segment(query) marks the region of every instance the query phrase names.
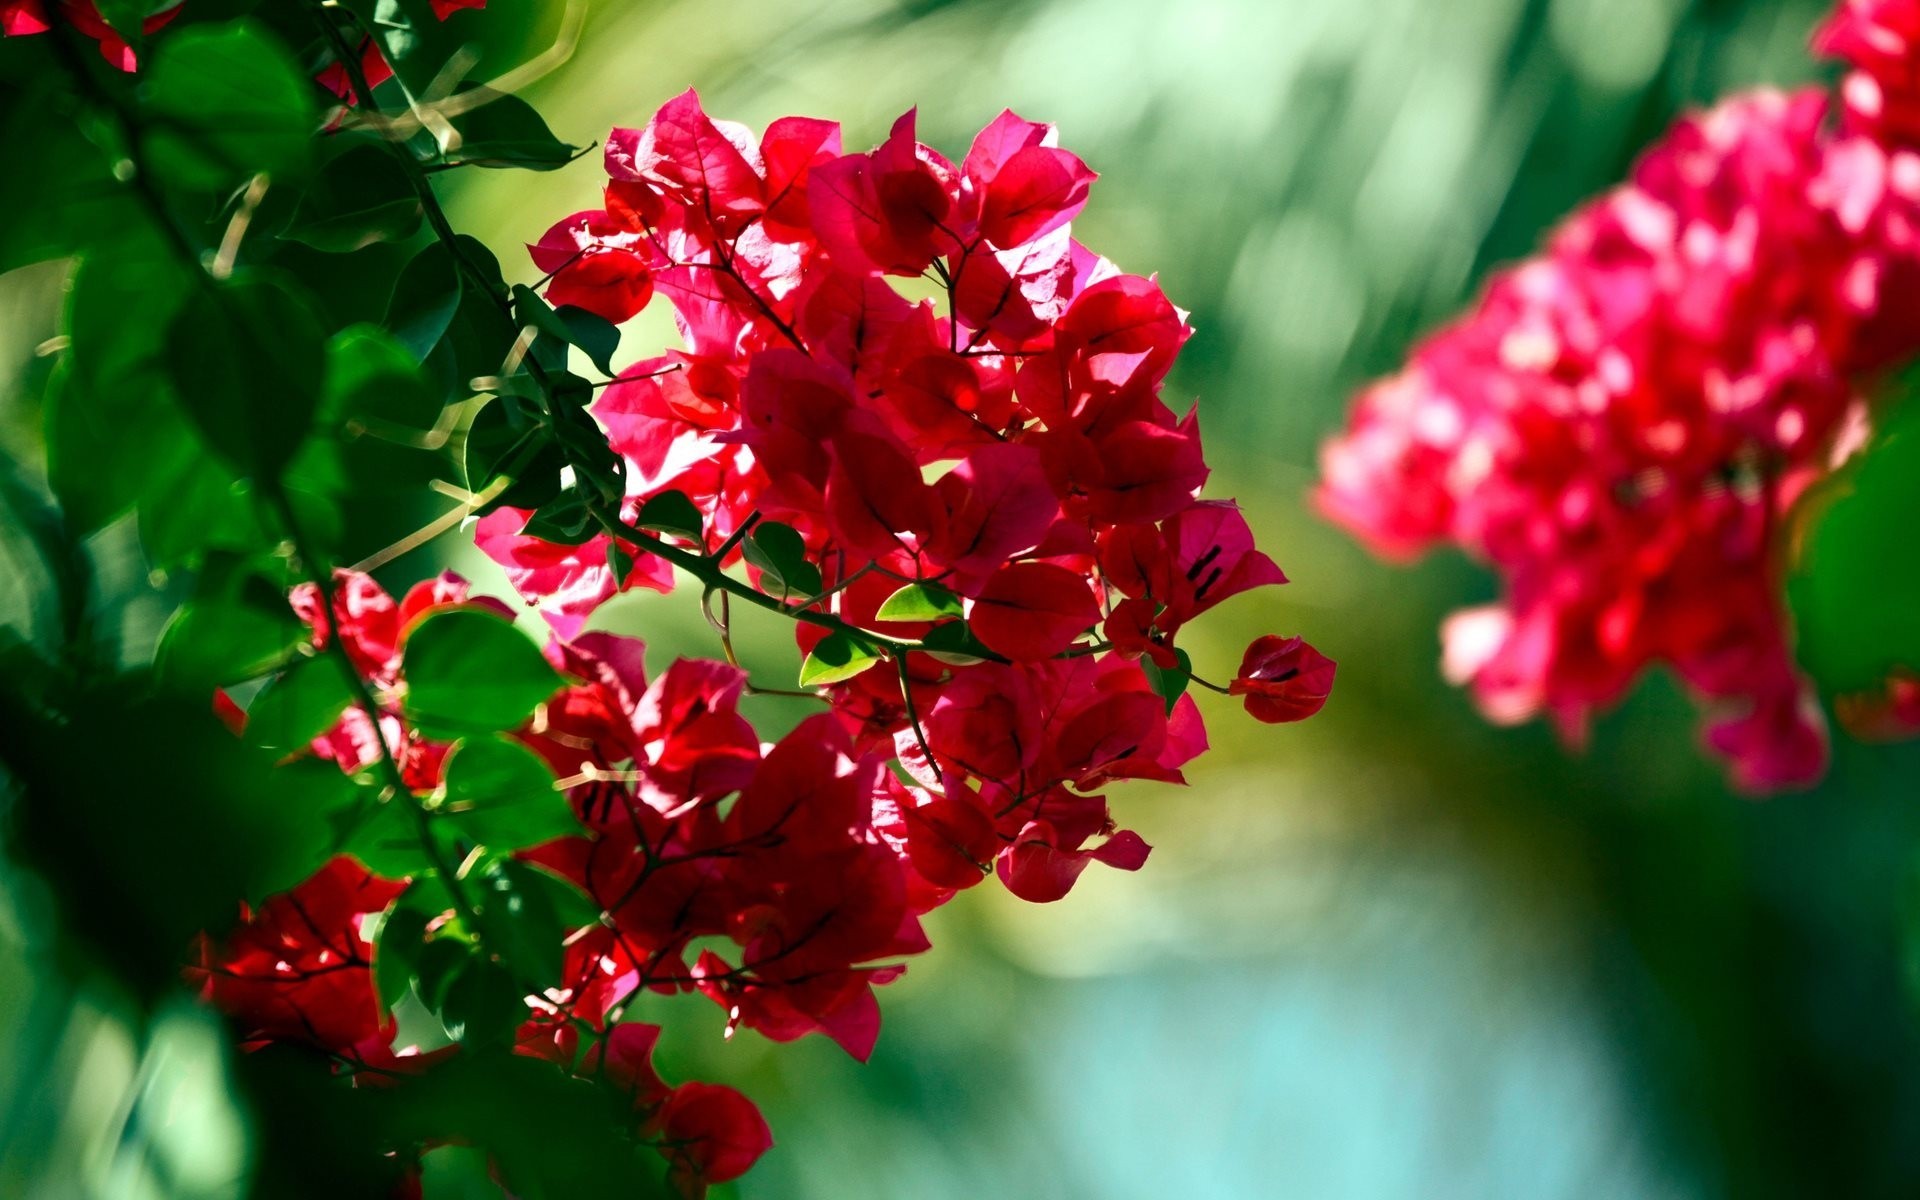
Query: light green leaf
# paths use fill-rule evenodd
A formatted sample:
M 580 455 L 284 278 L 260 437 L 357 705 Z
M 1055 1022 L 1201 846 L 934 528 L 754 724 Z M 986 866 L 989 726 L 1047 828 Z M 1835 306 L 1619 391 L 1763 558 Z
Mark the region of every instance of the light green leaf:
M 476 737 L 460 743 L 449 756 L 444 767 L 445 794 L 440 812 L 466 839 L 499 850 L 512 850 L 534 845 L 581 830 L 566 796 L 554 788 L 555 778 L 545 761 L 524 745 L 507 737 Z
M 255 745 L 288 753 L 301 749 L 333 725 L 355 699 L 338 658 L 330 653 L 297 660 L 287 671 L 267 686 L 248 708 L 246 738 Z
M 505 730 L 523 723 L 540 702 L 550 697 L 564 681 L 525 635 L 502 617 L 484 610 L 455 608 L 434 613 L 412 630 L 405 643 L 404 670 L 407 681 L 405 713 L 430 736 L 449 736 Z
M 913 583 L 902 587 L 893 593 L 883 602 L 876 615 L 879 620 L 922 622 L 962 616 L 963 608 L 960 598 L 946 588 L 934 583 Z
M 882 660 L 874 646 L 842 632 L 834 632 L 820 642 L 802 663 L 798 683 L 803 687 L 817 687 L 840 683 L 857 676 Z

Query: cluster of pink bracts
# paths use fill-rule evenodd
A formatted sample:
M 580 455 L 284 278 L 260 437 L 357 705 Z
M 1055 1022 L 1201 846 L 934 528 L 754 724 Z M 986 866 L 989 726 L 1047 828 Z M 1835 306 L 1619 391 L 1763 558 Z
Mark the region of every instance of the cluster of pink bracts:
M 1580 211 L 1552 236 L 1543 254 L 1497 276 L 1476 310 L 1420 346 L 1405 371 L 1362 394 L 1346 431 L 1323 450 L 1323 509 L 1382 553 L 1399 557 L 1450 541 L 1492 564 L 1506 583 L 1500 602 L 1454 615 L 1444 627 L 1445 669 L 1498 722 L 1547 714 L 1572 741 L 1650 665 L 1666 663 L 1711 707 L 1705 738 L 1743 789 L 1760 792 L 1809 784 L 1824 774 L 1828 750 L 1824 715 L 1795 662 L 1781 594 L 1782 519 L 1796 497 L 1865 440 L 1874 374 L 1920 353 L 1920 5 L 1912 0 L 1850 0 L 1817 34 L 1816 47 L 1851 62 L 1838 113 L 1823 90 L 1749 93 L 1679 124 L 1641 160 L 1629 182 Z M 1920 708 L 1895 689 L 1881 703 L 1849 706 L 1869 724 L 1920 728 Z
M 761 136 L 707 117 L 688 91 L 641 128 L 609 136 L 605 207 L 567 217 L 531 248 L 551 299 L 622 323 L 659 296 L 670 302 L 687 347 L 634 365 L 598 394 L 592 409 L 625 464 L 627 521 L 669 491 L 690 499 L 703 527 L 676 540 L 784 596 L 734 534 L 779 521 L 818 578 L 804 606 L 911 647 L 948 633 L 947 651 L 904 649 L 818 691 L 824 709 L 769 746 L 737 711 L 748 674 L 724 662 L 680 660 L 649 680 L 638 640 L 586 629 L 594 610 L 624 589 L 672 587 L 670 564 L 613 531 L 578 544 L 551 544 L 528 532 L 532 512 L 503 507 L 479 521 L 475 538 L 553 629 L 547 657 L 568 681 L 515 736 L 561 778 L 580 831 L 519 853 L 581 888 L 605 914 L 567 941 L 565 976 L 529 1001 L 519 1052 L 600 1071 L 633 1090 L 637 1130 L 658 1143 L 688 1191 L 740 1174 L 771 1142 L 757 1109 L 731 1089 L 697 1082 L 668 1088 L 647 1064 L 657 1027 L 619 1020 L 636 995 L 697 993 L 775 1042 L 821 1032 L 864 1060 L 879 1031 L 875 989 L 928 947 L 921 916 L 989 875 L 1032 902 L 1061 899 L 1090 864 L 1138 870 L 1150 848 L 1113 822 L 1102 788 L 1127 778 L 1174 782 L 1208 743 L 1194 698 L 1165 683 L 1190 669 L 1175 640 L 1187 624 L 1236 594 L 1286 581 L 1231 502 L 1199 500 L 1207 472 L 1195 418 L 1168 409 L 1160 388 L 1190 328 L 1153 279 L 1125 274 L 1073 241 L 1068 228 L 1095 176 L 1046 126 L 1003 113 L 957 165 L 915 140 L 910 112 L 875 151 L 843 154 L 837 124 L 786 117 Z M 324 1049 L 348 1070 L 429 1071 L 434 1057 L 393 1048 L 395 1026 L 372 989 L 367 923 L 393 900 L 395 885 L 343 858 L 203 951 L 196 977 L 252 1043 L 294 1040 Z M 449 747 L 422 738 L 403 716 L 405 638 L 426 614 L 454 605 L 508 614 L 447 576 L 395 601 L 365 576 L 340 575 L 329 614 L 316 588 L 295 593 L 318 645 L 337 637 L 382 706 L 377 720 L 354 708 L 311 751 L 356 772 L 390 750 L 408 786 L 430 793 Z M 1336 667 L 1298 636 L 1255 640 L 1224 691 L 1262 722 L 1298 721 L 1325 704 Z M 946 608 L 903 620 L 880 616 L 893 593 L 929 584 Z M 908 300 L 886 277 L 923 276 L 934 299 Z M 796 622 L 800 651 L 815 651 L 826 631 Z

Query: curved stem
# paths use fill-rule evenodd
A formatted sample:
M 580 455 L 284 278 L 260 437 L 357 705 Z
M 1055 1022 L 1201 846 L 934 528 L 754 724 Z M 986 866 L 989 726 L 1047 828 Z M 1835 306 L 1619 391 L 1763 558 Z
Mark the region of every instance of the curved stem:
M 328 634 L 324 651 L 333 654 L 349 687 L 350 702 L 367 716 L 378 751 L 377 762 L 391 794 L 382 803 L 406 803 L 413 813 L 420 843 L 438 872 L 464 922 L 478 935 L 478 918 L 452 863 L 430 828 L 430 817 L 407 782 L 381 727 L 381 710 L 347 651 L 335 607 L 330 568 L 306 540 L 283 486 L 276 480 L 263 487 L 263 495 L 293 547 L 307 581 L 318 590 Z
M 589 511 L 610 535 L 632 543 L 683 570 L 706 585 L 766 610 L 834 632 L 842 633 L 902 651 L 922 649 L 920 642 L 877 633 L 854 625 L 832 615 L 793 607 L 759 591 L 744 581 L 729 575 L 712 558 L 674 546 L 635 526 L 607 513 L 604 505 L 590 505 Z

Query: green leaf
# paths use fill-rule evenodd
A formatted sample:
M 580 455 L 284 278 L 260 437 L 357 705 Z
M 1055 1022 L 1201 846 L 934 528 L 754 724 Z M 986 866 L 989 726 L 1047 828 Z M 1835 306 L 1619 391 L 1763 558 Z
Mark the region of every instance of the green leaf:
M 443 162 L 494 168 L 520 168 L 545 171 L 565 166 L 582 151 L 558 140 L 534 108 L 515 96 L 473 86 L 455 92 L 459 101 L 477 106 L 450 122 L 459 137 L 443 153 Z
M 569 331 L 568 341 L 583 351 L 591 362 L 606 376 L 615 375 L 612 358 L 618 349 L 621 338 L 620 329 L 601 315 L 570 305 L 563 305 L 554 310 L 559 319 Z
M 635 558 L 621 547 L 617 541 L 609 539 L 607 546 L 607 557 L 616 585 L 623 584 L 635 565 Z
M 406 240 L 420 227 L 423 210 L 406 171 L 391 151 L 379 143 L 363 142 L 350 145 L 328 161 L 304 191 L 290 221 L 280 236 L 325 252 L 347 253 L 381 242 Z
M 440 913 L 430 910 L 423 898 L 427 890 L 416 880 L 395 902 L 382 921 L 374 949 L 373 971 L 376 988 L 383 1007 L 390 1009 L 404 997 L 420 966 L 428 923 Z
M 676 535 L 697 543 L 703 540 L 704 516 L 692 500 L 682 491 L 670 490 L 655 495 L 643 503 L 634 523 L 640 528 Z
M 70 113 L 60 111 L 65 89 L 0 87 L 0 143 L 8 147 L 8 169 L 13 180 L 31 181 L 35 199 L 9 205 L 6 222 L 0 222 L 0 273 L 30 263 L 62 257 L 146 221 L 147 216 L 122 184 L 113 178 L 107 153 L 83 134 Z
M 876 615 L 879 620 L 916 622 L 936 621 L 944 618 L 961 616 L 964 610 L 960 598 L 946 588 L 934 583 L 913 583 L 902 587 L 890 595 L 881 605 Z
M 798 684 L 803 687 L 820 687 L 843 682 L 860 674 L 882 660 L 875 646 L 837 630 L 818 643 L 801 665 Z
M 200 560 L 210 551 L 233 553 L 258 552 L 274 545 L 281 536 L 264 528 L 250 485 L 223 462 L 202 451 L 182 456 L 169 471 L 159 475 L 145 487 L 138 503 L 139 531 L 149 566 L 162 572 Z M 183 443 L 198 448 L 202 442 L 191 430 L 183 432 Z
M 1163 668 L 1156 665 L 1150 657 L 1142 656 L 1139 662 L 1151 688 L 1165 700 L 1167 713 L 1171 714 L 1177 702 L 1189 687 L 1192 676 L 1192 666 L 1190 657 L 1184 649 L 1174 648 L 1177 665 L 1173 668 Z
M 620 334 L 616 326 L 595 314 L 570 306 L 555 310 L 531 288 L 524 285 L 515 285 L 512 290 L 516 314 L 523 324 L 533 326 L 540 334 L 561 345 L 571 345 L 581 349 L 603 374 L 614 375 L 611 358 L 619 346 Z M 564 368 L 565 362 L 563 354 L 556 365 Z
M 247 710 L 246 739 L 253 744 L 287 754 L 302 749 L 317 736 L 332 727 L 355 698 L 339 660 L 334 654 L 324 654 L 300 659 L 262 691 Z
M 253 275 L 210 284 L 193 293 L 170 327 L 169 363 L 174 390 L 212 448 L 237 468 L 261 478 L 277 478 L 312 430 L 324 371 L 323 332 L 318 319 L 302 298 L 273 277 Z
M 317 120 L 312 85 L 280 41 L 256 23 L 244 20 L 191 26 L 161 41 L 145 78 L 147 152 L 155 170 L 174 185 L 196 190 L 214 191 L 260 172 L 278 178 L 297 172 L 306 162 Z
M 383 324 L 417 361 L 424 361 L 447 334 L 461 303 L 463 283 L 456 263 L 443 243 L 433 242 L 421 249 L 402 270 L 389 300 Z
M 426 942 L 419 952 L 414 982 L 416 991 L 423 1003 L 438 1014 L 443 1008 L 449 987 L 473 955 L 473 947 L 469 941 L 459 938 L 442 936 Z
M 125 511 L 163 479 L 204 455 L 200 442 L 174 400 L 166 365 L 168 326 L 186 300 L 192 277 L 159 246 L 136 240 L 108 257 L 82 260 L 72 280 L 64 324 L 71 346 L 50 381 L 45 419 L 50 482 L 71 523 L 84 533 L 100 527 Z
M 501 736 L 467 738 L 451 752 L 444 766 L 445 796 L 437 813 L 453 824 L 465 839 L 498 850 L 521 849 L 581 830 L 566 796 L 555 789 L 555 778 L 546 761 L 519 742 Z
M 209 564 L 196 583 L 194 596 L 175 613 L 163 632 L 155 656 L 160 678 L 184 689 L 203 690 L 256 678 L 280 666 L 308 637 L 307 631 L 291 610 L 283 586 L 251 565 L 224 557 Z
M 528 1015 L 521 988 L 505 967 L 478 956 L 469 956 L 445 986 L 439 1014 L 449 1036 L 469 1047 L 504 1049 L 511 1045 L 517 1028 Z
M 804 540 L 792 526 L 777 521 L 762 521 L 741 545 L 745 558 L 761 572 L 760 589 L 775 598 L 808 597 L 818 594 L 824 585 L 819 568 L 807 560 Z
M 562 970 L 565 939 L 571 930 L 599 920 L 599 911 L 581 893 L 553 875 L 515 859 L 505 858 L 493 861 L 480 880 L 479 902 L 484 940 L 521 978 L 529 980 L 558 980 Z
M 341 331 L 327 342 L 325 382 L 320 412 L 324 424 L 355 423 L 377 436 L 417 434 L 434 428 L 444 407 L 428 387 L 417 364 L 405 347 L 376 325 L 357 325 Z
M 382 802 L 370 794 L 361 810 L 342 814 L 342 823 L 351 823 L 352 828 L 342 847 L 375 873 L 391 877 L 413 876 L 431 868 L 436 860 L 422 841 L 418 812 L 411 797 L 400 795 Z
M 964 623 L 955 621 L 937 625 L 921 639 L 922 651 L 937 661 L 954 666 L 974 665 L 991 659 L 991 654 Z
M 530 640 L 503 617 L 487 611 L 455 608 L 431 614 L 408 635 L 403 656 L 407 690 L 404 706 L 408 716 L 429 736 L 446 736 L 505 730 L 520 724 L 565 682 Z
M 563 928 L 568 932 L 601 922 L 602 913 L 601 907 L 576 885 L 540 865 L 515 859 L 510 860 L 521 876 L 519 886 L 528 891 L 542 893 L 554 909 Z
M 503 506 L 540 509 L 558 497 L 563 489 L 562 472 L 568 464 L 564 452 L 518 398 L 499 396 L 485 404 L 473 418 L 463 440 L 462 455 L 466 487 L 475 494 L 486 492 L 499 477 L 509 477 L 514 481 L 479 511 L 486 513 Z
M 1840 693 L 1879 690 L 1894 669 L 1920 670 L 1920 556 L 1914 550 L 1913 516 L 1920 511 L 1920 392 L 1908 395 L 1867 448 L 1802 504 L 1810 527 L 1800 541 L 1801 554 L 1788 579 L 1788 596 L 1796 621 L 1799 659 L 1828 691 Z
M 227 802 L 265 811 L 263 817 L 245 823 L 244 853 L 250 858 L 254 882 L 244 897 L 252 904 L 289 889 L 308 878 L 333 855 L 330 830 L 341 814 L 353 810 L 368 793 L 358 782 L 342 773 L 334 763 L 312 758 L 274 763 L 273 757 L 249 748 L 247 752 L 265 761 L 257 790 L 238 790 Z
M 612 449 L 605 434 L 585 408 L 555 404 L 553 412 L 553 432 L 575 474 L 577 486 L 595 491 L 603 502 L 616 505 L 623 499 L 625 492 L 625 464 L 620 455 Z M 579 377 L 559 373 L 554 380 L 556 399 L 564 399 L 564 394 L 557 390 Z M 589 392 L 581 380 L 581 392 Z
M 569 489 L 544 506 L 529 518 L 521 530 L 521 534 L 559 545 L 579 545 L 591 540 L 599 531 L 593 519 L 585 496 L 576 489 Z

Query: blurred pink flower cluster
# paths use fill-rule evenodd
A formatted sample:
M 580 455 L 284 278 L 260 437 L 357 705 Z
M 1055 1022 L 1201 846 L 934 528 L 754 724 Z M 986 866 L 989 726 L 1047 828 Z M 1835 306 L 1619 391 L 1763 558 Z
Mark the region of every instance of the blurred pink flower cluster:
M 1571 216 L 1538 256 L 1497 275 L 1475 310 L 1420 345 L 1405 370 L 1361 395 L 1346 430 L 1323 448 L 1322 508 L 1381 553 L 1401 558 L 1447 541 L 1490 563 L 1505 582 L 1498 602 L 1453 615 L 1443 629 L 1445 670 L 1498 722 L 1548 715 L 1571 742 L 1581 740 L 1592 713 L 1619 700 L 1646 668 L 1668 664 L 1708 708 L 1704 737 L 1743 790 L 1761 792 L 1810 784 L 1825 772 L 1826 720 L 1795 660 L 1779 582 L 1782 518 L 1799 494 L 1863 442 L 1870 423 L 1862 386 L 1877 370 L 1920 352 L 1920 324 L 1908 319 L 1920 290 L 1920 107 L 1920 2 L 1855 0 L 1829 19 L 1814 44 L 1852 64 L 1837 107 L 1822 90 L 1750 92 L 1678 123 L 1638 163 L 1629 181 Z

